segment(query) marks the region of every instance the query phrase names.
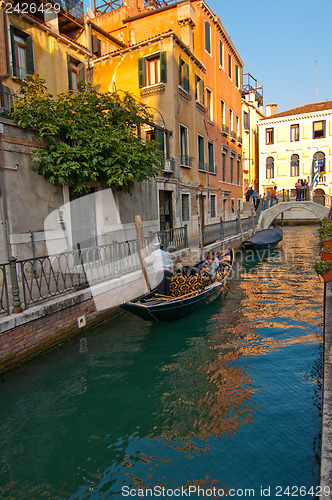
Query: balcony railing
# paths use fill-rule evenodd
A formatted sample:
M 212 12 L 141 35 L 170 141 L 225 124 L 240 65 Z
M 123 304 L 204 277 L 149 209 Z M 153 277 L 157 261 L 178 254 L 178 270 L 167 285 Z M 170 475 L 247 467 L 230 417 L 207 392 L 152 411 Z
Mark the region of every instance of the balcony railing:
M 191 157 L 184 155 L 180 155 L 179 160 L 181 166 L 191 167 L 192 165 L 192 157 Z
M 238 136 L 237 139 L 237 144 L 241 146 L 242 146 L 242 142 L 243 142 L 241 137 Z
M 224 124 L 222 124 L 222 134 L 225 135 L 229 135 L 229 127 L 228 127 Z
M 207 167 L 206 163 L 202 162 L 198 162 L 198 169 L 199 171 L 203 171 L 205 172 L 207 171 Z
M 231 131 L 230 134 L 230 136 L 231 140 L 236 141 L 236 139 L 237 137 L 235 132 Z
M 213 164 L 209 164 L 209 172 L 212 173 L 216 173 L 215 165 Z
M 163 159 L 162 164 L 163 168 L 163 172 L 170 173 L 174 173 L 175 171 L 175 160 L 174 158 L 171 158 L 167 159 Z

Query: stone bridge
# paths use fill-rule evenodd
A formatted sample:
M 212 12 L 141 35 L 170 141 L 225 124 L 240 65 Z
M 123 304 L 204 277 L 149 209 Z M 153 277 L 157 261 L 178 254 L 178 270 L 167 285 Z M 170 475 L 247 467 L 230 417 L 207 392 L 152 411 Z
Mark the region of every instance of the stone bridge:
M 307 210 L 311 212 L 320 220 L 327 216 L 328 216 L 330 208 L 310 201 L 290 201 L 286 202 L 281 202 L 261 212 L 258 222 L 257 229 L 264 229 L 268 228 L 273 221 L 280 215 L 284 212 L 288 211 L 292 209 L 303 209 Z

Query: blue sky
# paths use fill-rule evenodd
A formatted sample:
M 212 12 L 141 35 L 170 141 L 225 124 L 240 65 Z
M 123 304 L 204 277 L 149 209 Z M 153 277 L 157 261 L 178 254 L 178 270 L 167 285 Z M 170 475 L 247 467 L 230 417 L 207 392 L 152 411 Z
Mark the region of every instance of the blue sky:
M 234 2 L 230 0 L 206 0 L 211 9 L 220 19 L 238 51 L 245 65 L 244 72 L 250 72 L 264 87 L 264 104 L 278 104 L 278 113 L 303 105 L 316 102 L 316 59 L 317 63 L 317 102 L 332 100 L 332 0 L 256 0 L 252 2 L 241 0 Z M 89 0 L 84 0 L 85 10 L 89 4 Z M 100 0 L 95 3 L 100 5 Z
M 249 72 L 264 86 L 264 104 L 276 103 L 280 112 L 307 104 L 316 102 L 316 59 L 317 61 L 317 102 L 332 100 L 332 0 L 269 0 L 256 0 L 252 2 L 240 0 L 236 2 L 220 0 L 209 0 L 207 2 L 213 12 L 218 15 L 239 53 L 245 65 L 244 72 Z

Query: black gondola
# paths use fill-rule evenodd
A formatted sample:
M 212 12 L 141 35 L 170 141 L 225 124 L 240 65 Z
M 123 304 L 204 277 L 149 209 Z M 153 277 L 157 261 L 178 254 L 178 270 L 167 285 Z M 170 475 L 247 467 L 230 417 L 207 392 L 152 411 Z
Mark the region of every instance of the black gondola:
M 165 296 L 160 296 L 155 291 L 134 301 L 126 302 L 120 306 L 124 309 L 147 321 L 165 322 L 177 320 L 192 313 L 216 299 L 223 291 L 225 287 L 226 281 L 232 269 L 234 256 L 232 250 L 228 250 L 224 255 L 219 267 L 216 280 L 211 284 L 200 290 L 179 297 Z
M 283 230 L 279 227 L 274 228 L 270 228 L 258 231 L 250 238 L 242 242 L 245 249 L 256 250 L 266 249 L 274 246 L 283 239 Z

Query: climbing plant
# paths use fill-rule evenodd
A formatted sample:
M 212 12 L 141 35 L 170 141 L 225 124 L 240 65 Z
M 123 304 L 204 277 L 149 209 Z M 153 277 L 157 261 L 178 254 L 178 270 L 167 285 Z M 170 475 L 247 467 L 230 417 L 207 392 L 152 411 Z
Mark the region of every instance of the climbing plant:
M 21 128 L 36 131 L 42 144 L 41 148 L 35 150 L 33 166 L 49 183 L 74 186 L 75 191 L 80 192 L 87 189 L 90 181 L 97 181 L 127 192 L 131 192 L 135 182 L 153 178 L 159 173 L 161 162 L 161 154 L 154 141 L 142 141 L 138 132 L 141 125 L 149 123 L 151 117 L 148 108 L 129 93 L 100 93 L 90 86 L 86 86 L 81 92 L 65 93 L 53 97 L 48 91 L 44 80 L 37 75 L 33 75 L 20 92 L 20 98 L 16 100 L 11 117 Z

